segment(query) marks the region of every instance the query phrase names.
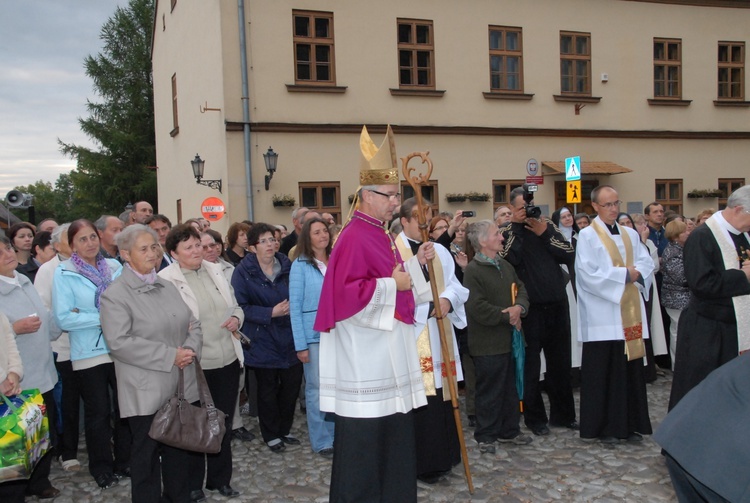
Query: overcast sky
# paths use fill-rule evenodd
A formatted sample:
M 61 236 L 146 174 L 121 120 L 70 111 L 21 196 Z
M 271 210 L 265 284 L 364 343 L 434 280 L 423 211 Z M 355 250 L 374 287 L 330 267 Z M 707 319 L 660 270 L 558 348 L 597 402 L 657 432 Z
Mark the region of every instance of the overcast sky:
M 60 173 L 69 171 L 76 166 L 74 161 L 60 154 L 57 142 L 58 138 L 65 142 L 91 146 L 89 139 L 79 130 L 78 117 L 87 117 L 86 100 L 99 101 L 92 87 L 92 81 L 84 74 L 83 61 L 86 56 L 97 54 L 101 48 L 99 33 L 104 22 L 113 14 L 117 6 L 127 6 L 127 0 L 0 0 L 2 11 L 0 18 L 0 138 L 0 199 L 4 199 L 7 192 L 18 185 L 27 185 L 41 179 L 54 183 Z

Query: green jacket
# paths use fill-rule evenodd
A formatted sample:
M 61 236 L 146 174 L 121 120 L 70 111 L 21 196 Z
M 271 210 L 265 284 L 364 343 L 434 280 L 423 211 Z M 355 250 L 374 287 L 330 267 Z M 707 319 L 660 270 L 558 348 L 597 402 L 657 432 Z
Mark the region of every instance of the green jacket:
M 518 278 L 514 269 L 510 263 L 498 257 L 501 268 L 500 271 L 491 263 L 476 258 L 469 263 L 464 272 L 464 286 L 470 290 L 469 298 L 465 305 L 468 322 L 468 343 L 471 356 L 487 356 L 507 353 L 511 351 L 512 326 L 510 325 L 508 313 L 502 313 L 503 309 L 511 306 L 511 284 L 516 283 L 518 287 L 518 293 L 514 304 L 522 306 L 523 316 L 528 311 L 529 301 L 525 286 Z

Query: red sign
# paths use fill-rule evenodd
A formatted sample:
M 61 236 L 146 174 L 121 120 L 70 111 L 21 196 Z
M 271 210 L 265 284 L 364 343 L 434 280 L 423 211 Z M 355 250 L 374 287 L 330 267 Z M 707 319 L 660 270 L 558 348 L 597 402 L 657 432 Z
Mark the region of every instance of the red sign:
M 525 180 L 526 182 L 527 183 L 540 185 L 544 183 L 544 177 L 542 176 L 527 176 Z
M 201 212 L 203 217 L 210 221 L 218 221 L 226 214 L 225 205 L 221 199 L 214 197 L 208 197 L 201 204 Z

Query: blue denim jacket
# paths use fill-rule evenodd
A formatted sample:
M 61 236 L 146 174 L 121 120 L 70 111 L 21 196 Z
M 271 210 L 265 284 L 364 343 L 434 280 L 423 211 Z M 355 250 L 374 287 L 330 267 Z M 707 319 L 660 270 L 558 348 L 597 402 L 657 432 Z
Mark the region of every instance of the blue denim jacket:
M 305 351 L 310 343 L 319 343 L 320 333 L 314 330 L 313 327 L 317 313 L 324 276 L 309 257 L 301 256 L 292 263 L 290 275 L 290 314 L 296 351 Z

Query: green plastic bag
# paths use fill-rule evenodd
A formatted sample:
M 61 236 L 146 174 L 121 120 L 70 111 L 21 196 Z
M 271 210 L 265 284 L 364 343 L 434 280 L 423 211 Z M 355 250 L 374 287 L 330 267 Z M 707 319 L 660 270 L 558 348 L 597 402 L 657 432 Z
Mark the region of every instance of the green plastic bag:
M 49 423 L 44 402 L 42 395 L 38 389 L 29 389 L 10 397 L 0 394 L 0 482 L 24 479 L 28 479 L 39 461 L 50 449 Z

